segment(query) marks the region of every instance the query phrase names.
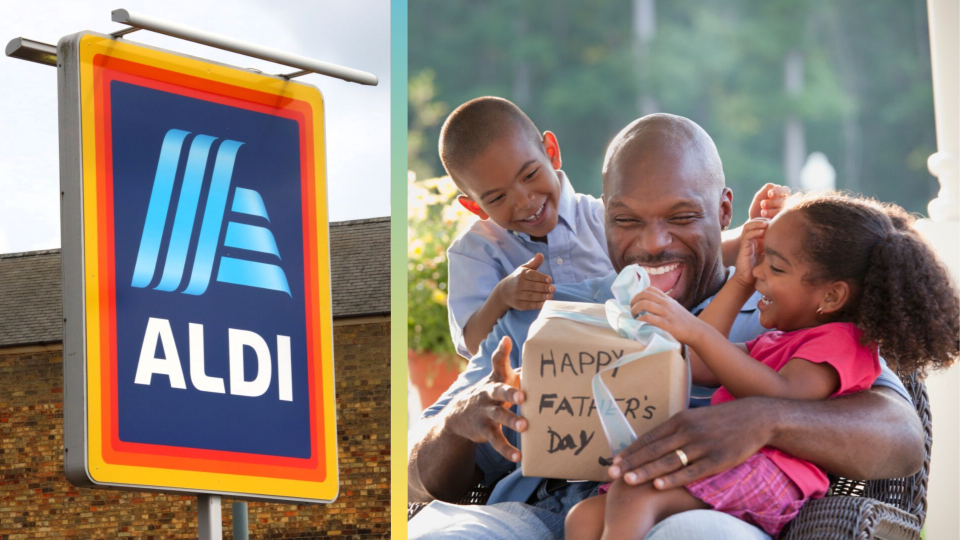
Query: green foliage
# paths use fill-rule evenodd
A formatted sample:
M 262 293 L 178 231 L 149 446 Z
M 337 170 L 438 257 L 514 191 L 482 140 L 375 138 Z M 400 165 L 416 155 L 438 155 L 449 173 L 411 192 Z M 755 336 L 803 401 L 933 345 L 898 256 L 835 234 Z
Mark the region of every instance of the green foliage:
M 785 182 L 783 159 L 784 122 L 793 114 L 803 122 L 807 152 L 823 151 L 837 171 L 837 186 L 901 204 L 911 211 L 923 212 L 939 186 L 926 170 L 925 159 L 936 150 L 925 1 L 921 0 L 851 0 L 837 3 L 820 0 L 661 0 L 656 2 L 656 33 L 649 42 L 641 45 L 634 35 L 634 2 L 594 0 L 483 1 L 419 0 L 409 4 L 409 37 L 411 168 L 423 179 L 443 172 L 435 148 L 443 116 L 459 104 L 480 95 L 498 95 L 515 101 L 541 129 L 557 133 L 566 170 L 577 191 L 601 195 L 600 167 L 607 144 L 620 129 L 640 115 L 640 101 L 655 103 L 658 110 L 690 117 L 712 134 L 723 160 L 728 184 L 735 192 L 735 222 L 746 219 L 747 202 L 764 182 Z M 789 97 L 784 88 L 784 60 L 791 51 L 802 55 L 804 76 L 801 94 Z
M 408 347 L 417 352 L 434 352 L 449 358 L 456 357 L 447 322 L 447 265 L 446 250 L 458 233 L 475 219 L 455 201 L 458 190 L 449 177 L 435 178 L 417 181 L 415 173 L 410 172 L 408 182 Z

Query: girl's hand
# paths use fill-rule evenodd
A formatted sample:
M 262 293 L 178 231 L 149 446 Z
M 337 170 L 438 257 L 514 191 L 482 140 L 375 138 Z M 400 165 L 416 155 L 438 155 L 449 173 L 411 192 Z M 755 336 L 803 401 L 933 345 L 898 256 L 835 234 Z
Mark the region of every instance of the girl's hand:
M 749 209 L 748 219 L 761 218 L 771 219 L 777 215 L 782 208 L 786 199 L 790 194 L 790 188 L 772 183 L 767 183 L 756 193 Z
M 651 286 L 636 295 L 631 302 L 631 312 L 634 317 L 642 313 L 638 320 L 651 324 L 668 332 L 680 342 L 689 345 L 695 341 L 701 327 L 704 323 L 664 292 Z
M 750 288 L 755 286 L 756 279 L 753 274 L 753 269 L 763 261 L 763 238 L 770 221 L 763 218 L 749 220 L 744 226 L 741 237 L 740 247 L 736 262 L 736 269 L 733 279 L 743 286 Z

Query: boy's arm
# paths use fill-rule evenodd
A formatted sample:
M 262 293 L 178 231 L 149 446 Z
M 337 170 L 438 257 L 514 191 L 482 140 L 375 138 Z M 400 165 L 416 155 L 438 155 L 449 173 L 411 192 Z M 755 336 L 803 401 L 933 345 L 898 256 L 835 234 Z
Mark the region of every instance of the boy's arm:
M 509 309 L 528 310 L 541 308 L 544 302 L 552 297 L 552 292 L 556 289 L 549 283 L 552 281 L 550 277 L 537 271 L 545 258 L 538 252 L 531 260 L 517 268 L 512 274 L 503 279 L 495 286 L 479 309 L 469 318 L 463 329 L 464 343 L 472 356 L 478 352 L 480 345 L 487 337 L 497 322 Z
M 497 321 L 508 311 L 509 307 L 502 299 L 498 289 L 501 285 L 498 284 L 483 304 L 469 319 L 463 329 L 463 337 L 464 343 L 471 356 L 476 355 L 482 342 L 492 330 Z

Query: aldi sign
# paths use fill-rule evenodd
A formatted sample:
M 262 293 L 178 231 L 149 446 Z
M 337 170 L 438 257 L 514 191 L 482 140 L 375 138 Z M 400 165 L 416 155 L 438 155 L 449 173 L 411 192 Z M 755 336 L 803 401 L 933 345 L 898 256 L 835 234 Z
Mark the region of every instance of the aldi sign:
M 65 444 L 67 477 L 76 485 L 223 495 L 250 499 L 330 502 L 338 491 L 329 260 L 322 97 L 315 87 L 84 32 L 65 38 L 58 44 L 65 330 Z

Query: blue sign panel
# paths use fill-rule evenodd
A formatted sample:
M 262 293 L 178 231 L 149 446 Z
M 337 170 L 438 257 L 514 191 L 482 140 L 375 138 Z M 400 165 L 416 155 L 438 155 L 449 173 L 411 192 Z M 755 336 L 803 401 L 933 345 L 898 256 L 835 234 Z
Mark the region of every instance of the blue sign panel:
M 123 441 L 304 458 L 310 455 L 302 246 L 302 226 L 298 124 L 292 120 L 113 80 L 110 89 L 112 110 L 115 244 L 116 271 L 119 438 Z M 232 329 L 253 333 L 268 347 L 270 364 L 260 367 L 254 346 L 242 347 L 242 374 L 231 373 L 229 333 Z M 174 345 L 186 378 L 151 372 L 140 356 L 143 346 L 156 346 L 149 356 L 169 362 Z M 191 350 L 203 353 L 204 380 L 214 380 L 206 391 L 195 388 L 186 372 Z M 280 378 L 278 335 L 289 339 L 289 370 L 285 381 Z M 150 318 L 166 320 L 172 340 L 166 344 L 156 329 L 146 332 Z M 233 381 L 245 388 L 268 379 L 270 385 L 238 393 Z

